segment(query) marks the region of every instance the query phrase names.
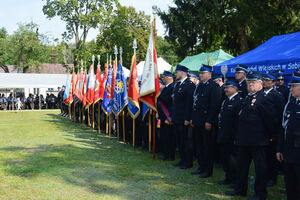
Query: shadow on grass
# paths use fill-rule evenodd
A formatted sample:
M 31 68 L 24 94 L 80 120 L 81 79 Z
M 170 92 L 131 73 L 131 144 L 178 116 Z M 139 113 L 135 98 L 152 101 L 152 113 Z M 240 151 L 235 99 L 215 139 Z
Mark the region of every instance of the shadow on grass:
M 47 114 L 52 119 L 44 119 L 60 130 L 65 138 L 71 144 L 54 145 L 41 145 L 34 148 L 26 148 L 15 146 L 0 149 L 0 151 L 17 152 L 23 153 L 21 159 L 7 159 L 3 161 L 6 166 L 6 172 L 12 175 L 30 179 L 35 178 L 42 174 L 50 177 L 55 176 L 70 184 L 81 187 L 86 188 L 90 191 L 97 194 L 103 194 L 121 197 L 129 199 L 233 199 L 222 195 L 227 188 L 214 184 L 224 175 L 219 170 L 215 170 L 215 174 L 213 178 L 202 180 L 197 177 L 189 175 L 189 171 L 183 171 L 173 167 L 168 163 L 159 160 L 153 161 L 149 153 L 121 144 L 114 138 L 109 138 L 105 135 L 100 135 L 89 127 L 81 124 L 77 124 L 55 114 Z

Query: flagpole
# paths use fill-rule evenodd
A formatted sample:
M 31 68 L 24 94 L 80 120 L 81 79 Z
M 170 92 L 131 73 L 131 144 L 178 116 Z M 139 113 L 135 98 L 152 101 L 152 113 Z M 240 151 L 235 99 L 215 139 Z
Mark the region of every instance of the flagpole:
M 101 133 L 100 124 L 101 120 L 100 122 L 100 112 L 101 108 L 100 110 L 100 105 L 101 103 L 99 99 L 98 104 L 98 133 L 100 134 Z M 100 61 L 100 55 L 98 55 L 98 62 L 100 70 L 101 73 L 101 69 L 100 66 L 101 68 Z M 99 98 L 101 98 L 100 95 L 100 89 L 99 90 Z M 101 78 L 101 74 L 100 72 L 100 76 Z M 99 86 L 99 88 L 102 88 L 100 86 Z
M 154 110 L 153 111 L 152 115 L 153 117 L 153 159 L 155 159 L 156 155 L 156 151 L 155 153 L 156 149 L 156 125 L 155 114 L 156 114 Z
M 135 118 L 133 118 L 133 147 L 135 147 Z
M 151 150 L 151 138 L 152 140 L 151 135 L 151 113 L 152 113 L 150 109 L 149 112 L 149 122 L 148 120 L 149 128 L 149 137 L 148 135 L 149 139 L 149 142 L 148 147 L 150 153 Z
M 153 157 L 154 161 L 156 157 L 155 150 L 156 152 L 156 122 L 155 117 L 156 113 L 153 109 L 152 116 L 153 114 Z M 152 7 L 154 18 L 153 27 L 154 25 L 153 30 L 153 39 L 154 45 L 153 45 L 155 48 L 155 43 L 156 31 L 155 33 L 156 29 L 156 21 L 157 7 L 158 6 L 154 5 Z
M 109 120 L 109 125 L 108 123 L 109 129 L 109 137 L 111 137 L 111 113 L 109 113 L 108 120 L 109 118 L 108 122 Z M 112 67 L 112 58 L 110 54 L 110 64 Z
M 120 138 L 119 131 L 119 117 L 120 116 L 116 115 L 117 123 L 117 134 L 118 140 Z M 117 61 L 118 49 L 116 45 L 115 46 L 114 50 L 115 58 L 115 65 L 117 66 Z M 117 67 L 115 68 L 117 69 Z M 116 77 L 115 78 L 116 80 Z
M 125 112 L 123 109 L 122 113 L 123 127 L 123 139 L 124 145 L 126 143 L 125 136 Z
M 125 139 L 125 116 L 124 111 L 123 109 L 121 116 L 122 114 L 122 122 L 123 128 L 122 126 L 123 138 L 123 142 L 125 143 L 126 142 Z M 120 59 L 122 65 L 122 54 L 123 50 L 121 46 L 120 49 Z
M 95 113 L 94 106 L 94 101 L 92 104 L 92 127 L 94 130 L 94 124 L 95 114 L 94 111 Z M 94 69 L 94 65 L 95 57 L 93 54 L 92 59 L 93 64 L 92 62 L 93 68 Z M 94 70 L 93 72 L 94 75 Z

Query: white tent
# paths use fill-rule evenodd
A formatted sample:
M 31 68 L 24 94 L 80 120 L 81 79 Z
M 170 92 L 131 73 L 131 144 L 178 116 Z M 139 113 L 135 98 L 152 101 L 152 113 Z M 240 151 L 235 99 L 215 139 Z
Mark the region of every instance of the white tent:
M 43 74 L 23 73 L 0 73 L 0 88 L 55 88 L 60 87 L 66 83 L 66 79 L 67 75 L 65 74 Z
M 158 73 L 161 74 L 166 70 L 169 71 L 171 71 L 172 65 L 171 65 L 164 60 L 164 59 L 160 57 L 157 59 L 158 69 Z M 140 61 L 142 62 L 139 62 L 137 66 L 138 76 L 142 76 L 143 72 L 143 68 L 144 68 L 145 61 Z

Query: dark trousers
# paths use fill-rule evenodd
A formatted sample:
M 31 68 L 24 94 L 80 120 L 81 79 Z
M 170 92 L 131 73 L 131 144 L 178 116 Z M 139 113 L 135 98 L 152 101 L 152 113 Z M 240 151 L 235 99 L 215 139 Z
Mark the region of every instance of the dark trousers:
M 284 163 L 285 175 L 285 182 L 287 194 L 287 199 L 290 200 L 300 200 L 300 164 L 296 164 Z
M 167 159 L 175 159 L 175 150 L 176 138 L 172 129 L 172 125 L 165 124 L 164 122 L 161 122 L 161 131 L 160 133 L 164 147 L 163 151 L 164 153 L 164 158 Z
M 276 158 L 276 149 L 277 143 L 275 141 L 271 141 L 269 145 L 267 151 L 267 157 L 268 175 L 268 180 L 273 180 L 276 184 L 277 180 L 278 172 L 279 163 Z
M 267 166 L 267 157 L 266 159 L 267 153 L 267 148 L 269 147 L 263 146 L 240 147 L 242 146 L 238 147 L 237 161 L 238 165 L 237 169 L 237 173 L 236 190 L 239 192 L 247 192 L 248 186 L 248 179 L 249 169 L 252 159 L 253 159 L 255 167 L 255 175 L 256 173 L 255 182 L 255 194 L 259 196 L 262 200 L 267 198 L 267 192 L 266 188 L 268 179 Z
M 232 143 L 221 143 L 220 146 L 221 158 L 223 169 L 225 173 L 225 179 L 229 181 L 231 183 L 235 183 L 236 177 L 236 168 L 237 164 L 236 159 L 236 152 L 237 154 L 236 146 Z
M 196 126 L 193 128 L 196 139 L 196 150 L 197 158 L 199 166 L 199 169 L 202 170 L 210 175 L 212 175 L 213 171 L 214 153 L 214 139 L 213 132 L 211 131 L 206 131 L 204 127 Z
M 179 151 L 180 157 L 180 162 L 182 165 L 191 166 L 193 165 L 193 156 L 190 150 L 189 150 L 191 145 L 190 144 L 191 132 L 189 132 L 189 126 L 186 126 L 182 124 L 175 124 L 174 127 L 175 134 L 177 138 Z

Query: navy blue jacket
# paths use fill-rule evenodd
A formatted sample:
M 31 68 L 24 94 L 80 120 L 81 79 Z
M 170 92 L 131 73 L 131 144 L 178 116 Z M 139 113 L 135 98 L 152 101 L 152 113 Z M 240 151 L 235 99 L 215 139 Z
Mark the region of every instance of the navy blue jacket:
M 267 146 L 269 143 L 271 137 L 270 133 L 274 133 L 276 131 L 276 127 L 274 127 L 274 117 L 276 114 L 274 107 L 272 103 L 272 99 L 268 96 L 267 97 L 262 89 L 253 95 L 248 95 L 243 101 L 239 115 L 238 126 L 236 140 L 236 145 L 241 146 Z
M 219 115 L 217 140 L 218 143 L 233 143 L 236 137 L 236 133 L 238 124 L 238 116 L 243 99 L 242 98 L 239 94 L 237 94 L 231 99 L 227 98 L 223 101 Z
M 196 87 L 195 91 L 193 95 L 193 102 L 192 117 L 191 117 L 193 125 L 198 126 L 204 126 L 206 122 L 213 124 L 216 122 L 218 112 L 219 112 L 221 101 L 221 91 L 220 86 L 211 79 L 210 79 L 204 83 L 200 82 Z
M 300 164 L 300 102 L 299 100 L 295 100 L 290 102 L 286 104 L 284 113 L 283 114 L 283 126 L 285 130 L 281 135 L 278 145 L 278 152 L 279 152 L 283 153 L 284 161 L 284 162 L 289 163 L 296 164 Z
M 191 82 L 189 78 L 187 78 L 181 83 L 179 82 L 175 83 L 173 92 L 172 97 L 173 97 L 172 110 L 172 122 L 176 124 L 181 124 L 183 125 L 185 120 L 189 121 L 191 118 L 191 113 L 193 101 L 193 94 L 195 87 L 195 85 Z
M 170 117 L 172 117 L 171 113 L 172 105 L 172 94 L 174 87 L 174 83 L 170 83 L 168 86 L 163 88 L 158 99 L 158 104 L 162 103 L 165 106 L 169 113 Z M 160 105 L 158 105 L 158 110 L 159 116 L 161 120 L 161 122 L 164 122 L 166 119 L 166 117 L 163 111 L 162 110 Z
M 242 98 L 245 98 L 248 94 L 247 83 L 245 78 L 240 84 L 239 82 L 238 91 L 239 93 Z

